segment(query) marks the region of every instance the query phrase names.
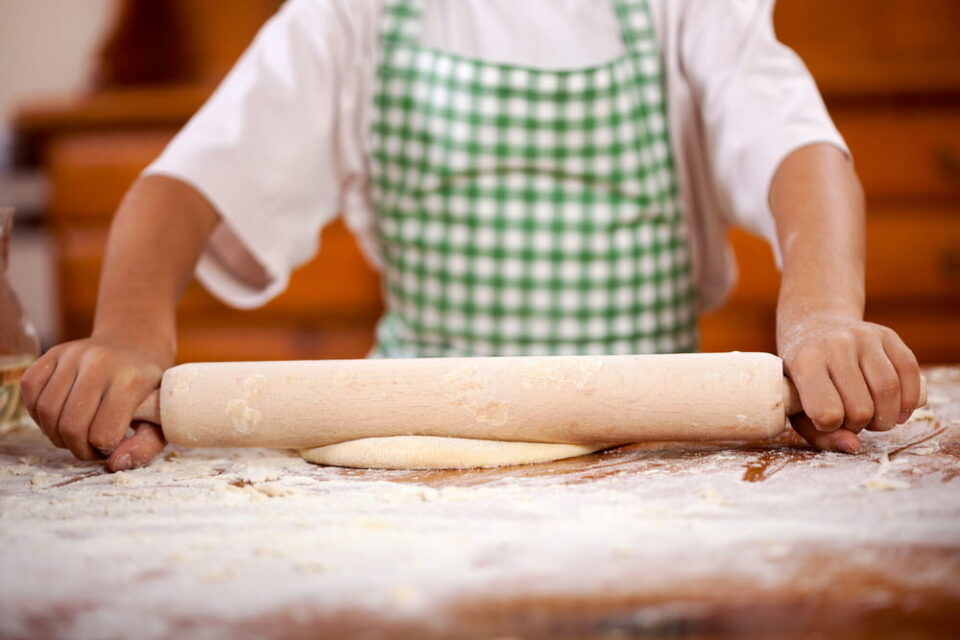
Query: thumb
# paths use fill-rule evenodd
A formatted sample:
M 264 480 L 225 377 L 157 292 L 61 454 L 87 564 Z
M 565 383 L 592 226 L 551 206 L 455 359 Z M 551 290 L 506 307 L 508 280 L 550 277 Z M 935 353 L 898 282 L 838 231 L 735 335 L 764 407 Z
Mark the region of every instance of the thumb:
M 861 445 L 859 437 L 844 427 L 831 432 L 820 431 L 806 414 L 798 414 L 790 417 L 790 422 L 794 429 L 811 445 L 823 451 L 841 452 L 853 454 L 859 452 Z
M 127 470 L 148 465 L 162 450 L 166 446 L 166 441 L 159 426 L 148 422 L 135 422 L 134 427 L 134 434 L 123 440 L 112 453 L 107 461 L 107 468 L 111 471 Z

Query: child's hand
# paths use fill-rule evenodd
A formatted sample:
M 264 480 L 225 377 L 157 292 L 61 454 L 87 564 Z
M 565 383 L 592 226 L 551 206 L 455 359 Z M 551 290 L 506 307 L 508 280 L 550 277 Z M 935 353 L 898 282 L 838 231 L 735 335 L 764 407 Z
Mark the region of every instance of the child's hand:
M 76 458 L 87 461 L 102 459 L 107 455 L 107 467 L 113 471 L 147 465 L 165 445 L 162 434 L 154 424 L 138 423 L 134 436 L 124 439 L 136 408 L 159 385 L 163 371 L 173 363 L 173 354 L 161 347 L 92 337 L 55 346 L 29 368 L 21 379 L 22 391 L 27 410 L 55 446 L 69 449 Z
M 920 400 L 920 373 L 916 358 L 895 332 L 880 325 L 839 316 L 814 315 L 793 326 L 785 327 L 781 331 L 780 350 L 786 373 L 797 387 L 806 414 L 790 418 L 794 428 L 811 444 L 819 449 L 855 453 L 861 448 L 858 434 L 861 430 L 886 431 L 907 420 Z

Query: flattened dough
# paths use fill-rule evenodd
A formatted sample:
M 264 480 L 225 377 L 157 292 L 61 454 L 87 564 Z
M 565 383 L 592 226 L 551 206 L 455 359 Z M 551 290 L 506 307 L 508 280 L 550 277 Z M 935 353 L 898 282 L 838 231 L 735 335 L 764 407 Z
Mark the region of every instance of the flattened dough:
M 608 444 L 586 445 L 515 442 L 428 436 L 395 436 L 358 439 L 321 447 L 299 450 L 305 460 L 317 464 L 346 467 L 384 469 L 459 469 L 515 465 L 546 462 L 588 454 L 613 446 Z

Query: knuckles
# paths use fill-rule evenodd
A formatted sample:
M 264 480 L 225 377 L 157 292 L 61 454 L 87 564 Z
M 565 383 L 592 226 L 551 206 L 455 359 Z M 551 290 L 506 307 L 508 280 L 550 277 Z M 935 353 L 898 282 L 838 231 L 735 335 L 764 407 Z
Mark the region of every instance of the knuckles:
M 22 394 L 28 405 L 34 405 L 37 401 L 43 389 L 43 383 L 47 377 L 47 371 L 53 367 L 50 358 L 45 356 L 26 369 L 21 377 L 20 384 Z
M 95 370 L 108 367 L 111 359 L 111 354 L 109 349 L 96 345 L 83 347 L 81 353 L 78 354 L 79 360 L 84 367 L 88 367 Z
M 861 429 L 869 423 L 874 418 L 874 406 L 867 404 L 857 404 L 845 410 L 845 424 L 856 429 Z
M 900 386 L 899 379 L 893 376 L 886 375 L 878 379 L 875 385 L 875 389 L 878 395 L 888 397 L 899 392 Z
M 61 418 L 57 426 L 59 432 L 64 439 L 71 441 L 76 441 L 85 440 L 88 427 L 83 421 L 79 420 L 73 415 L 65 413 Z
M 88 439 L 89 445 L 106 454 L 111 453 L 117 446 L 120 443 L 112 439 L 102 436 L 91 434 Z
M 31 367 L 25 371 L 20 380 L 21 392 L 28 404 L 32 404 L 38 395 L 39 387 L 38 375 L 35 372 L 34 367 Z
M 817 367 L 823 362 L 823 358 L 819 349 L 806 347 L 798 350 L 789 358 L 789 364 L 792 372 L 802 374 L 804 371 L 813 369 Z
M 808 417 L 818 426 L 830 428 L 838 428 L 844 420 L 844 413 L 842 408 L 832 407 L 813 408 L 808 413 Z
M 885 336 L 889 335 L 898 340 L 900 340 L 893 331 L 881 326 L 868 323 L 863 323 L 855 326 L 835 328 L 824 332 L 810 340 L 806 350 L 811 350 L 829 354 L 849 354 L 858 352 L 872 345 L 881 348 L 880 343 Z
M 57 429 L 58 423 L 62 407 L 49 400 L 41 400 L 35 407 L 35 417 L 42 427 L 50 429 Z
M 880 432 L 884 432 L 892 430 L 896 426 L 895 421 L 883 421 L 881 422 L 875 421 L 867 427 L 869 431 Z
M 139 368 L 131 367 L 123 367 L 113 376 L 112 383 L 116 385 L 120 388 L 126 391 L 130 391 L 144 386 L 147 381 L 147 377 Z
M 874 332 L 884 339 L 893 340 L 900 342 L 901 340 L 898 334 L 891 328 L 873 323 L 867 323 L 867 326 Z
M 834 353 L 848 353 L 855 350 L 858 342 L 857 338 L 851 330 L 838 330 L 836 331 L 831 331 L 821 338 L 821 348 Z

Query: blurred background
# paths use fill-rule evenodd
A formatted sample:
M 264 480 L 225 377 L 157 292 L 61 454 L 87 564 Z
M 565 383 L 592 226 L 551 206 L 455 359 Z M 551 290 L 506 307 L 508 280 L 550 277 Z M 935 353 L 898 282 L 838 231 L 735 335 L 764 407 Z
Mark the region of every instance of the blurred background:
M 0 202 L 19 209 L 11 249 L 10 276 L 46 346 L 89 334 L 107 225 L 127 186 L 198 107 L 281 0 L 1 0 L 0 5 Z M 960 362 L 960 3 L 955 0 L 779 0 L 776 16 L 778 35 L 804 58 L 816 77 L 837 124 L 851 146 L 869 203 L 868 319 L 895 327 L 924 363 Z M 348 232 L 338 223 L 323 231 L 322 253 L 293 277 L 289 290 L 265 308 L 250 313 L 230 310 L 193 285 L 179 308 L 181 361 L 360 357 L 371 345 L 372 329 L 381 308 L 378 279 L 361 258 Z M 704 350 L 775 350 L 773 323 L 778 277 L 769 249 L 762 241 L 737 231 L 731 233 L 742 276 L 729 305 L 702 320 Z

